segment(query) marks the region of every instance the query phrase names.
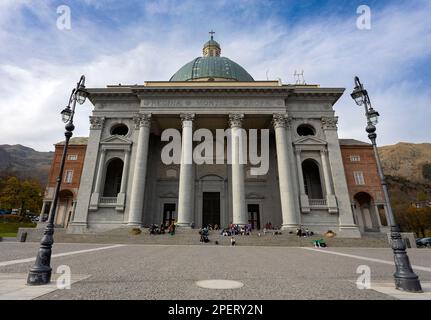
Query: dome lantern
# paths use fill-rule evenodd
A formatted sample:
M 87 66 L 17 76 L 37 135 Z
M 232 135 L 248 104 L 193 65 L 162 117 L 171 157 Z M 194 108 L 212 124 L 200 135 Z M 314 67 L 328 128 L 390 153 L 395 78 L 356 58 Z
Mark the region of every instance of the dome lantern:
M 213 39 L 214 31 L 210 31 L 209 33 L 210 35 L 210 40 L 205 43 L 203 49 L 203 55 L 204 57 L 215 56 L 219 57 L 221 53 L 221 49 L 219 43 Z

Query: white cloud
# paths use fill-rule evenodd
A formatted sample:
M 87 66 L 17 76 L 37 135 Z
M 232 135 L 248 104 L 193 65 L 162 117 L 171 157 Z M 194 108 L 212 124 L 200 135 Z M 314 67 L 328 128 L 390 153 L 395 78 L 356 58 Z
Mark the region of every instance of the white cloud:
M 73 24 L 74 30 L 68 33 L 62 33 L 55 29 L 55 22 L 46 30 L 26 30 L 15 6 L 13 11 L 18 17 L 19 23 L 14 30 L 8 28 L 0 36 L 0 46 L 12 50 L 12 56 L 0 63 L 0 125 L 2 132 L 0 143 L 20 143 L 41 150 L 52 150 L 52 144 L 62 139 L 62 124 L 59 120 L 59 113 L 68 100 L 71 89 L 82 74 L 86 74 L 88 87 L 103 87 L 108 84 L 141 84 L 147 80 L 167 80 L 179 67 L 200 54 L 201 45 L 206 41 L 206 29 L 216 28 L 216 38 L 222 44 L 222 53 L 244 66 L 257 79 L 266 79 L 267 69 L 271 78 L 281 77 L 284 83 L 292 83 L 294 69 L 304 69 L 306 82 L 326 86 L 347 87 L 346 93 L 336 106 L 337 113 L 340 117 L 339 136 L 366 140 L 363 111 L 355 106 L 349 95 L 352 88 L 354 75 L 359 75 L 369 91 L 372 100 L 382 115 L 382 121 L 379 127 L 379 144 L 386 144 L 401 141 L 412 141 L 419 142 L 429 140 L 431 131 L 425 120 L 431 117 L 429 106 L 431 91 L 424 86 L 420 76 L 411 77 L 418 62 L 429 58 L 431 54 L 431 26 L 428 21 L 431 4 L 424 2 L 418 2 L 422 5 L 400 8 L 390 7 L 381 12 L 373 11 L 372 31 L 361 31 L 356 28 L 356 11 L 348 18 L 327 17 L 300 25 L 286 25 L 275 17 L 270 20 L 253 24 L 248 21 L 246 33 L 240 28 L 242 20 L 228 19 L 222 23 L 210 25 L 215 17 L 196 19 L 196 26 L 187 24 L 183 27 L 175 21 L 168 21 L 169 27 L 156 22 L 153 18 L 127 26 L 120 30 L 107 30 L 83 18 Z M 88 135 L 88 117 L 91 111 L 91 104 L 87 103 L 77 109 L 75 136 Z M 172 9 L 163 1 L 158 7 L 152 3 L 153 14 L 169 14 Z M 50 17 L 50 7 L 45 5 L 37 8 L 41 17 Z M 24 35 L 29 36 L 25 42 L 21 39 L 18 46 L 6 41 Z M 249 7 L 243 15 L 249 18 L 252 14 Z M 219 2 L 218 7 L 228 6 L 229 2 Z M 0 13 L 0 24 L 5 15 Z M 100 6 L 96 6 L 99 11 L 104 9 Z

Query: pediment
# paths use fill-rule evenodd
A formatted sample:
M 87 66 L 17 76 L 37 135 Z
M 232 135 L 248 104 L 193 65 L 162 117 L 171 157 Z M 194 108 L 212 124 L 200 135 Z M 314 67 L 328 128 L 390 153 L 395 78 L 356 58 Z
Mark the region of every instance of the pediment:
M 294 142 L 294 145 L 323 145 L 327 145 L 327 143 L 325 140 L 312 136 L 307 136 L 299 139 Z
M 111 136 L 100 141 L 102 142 L 99 143 L 103 144 L 107 144 L 124 145 L 131 145 L 132 143 L 132 141 L 122 136 L 116 135 L 112 135 L 114 136 Z

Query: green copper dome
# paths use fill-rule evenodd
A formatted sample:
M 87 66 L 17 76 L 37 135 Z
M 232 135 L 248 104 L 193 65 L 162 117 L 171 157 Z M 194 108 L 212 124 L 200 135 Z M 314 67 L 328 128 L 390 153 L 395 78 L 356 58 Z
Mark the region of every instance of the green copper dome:
M 251 75 L 243 68 L 238 64 L 231 60 L 225 57 L 213 56 L 209 56 L 207 57 L 199 57 L 188 63 L 181 68 L 171 77 L 170 81 L 189 81 L 208 78 L 219 78 L 237 81 L 254 81 Z
M 228 58 L 220 56 L 221 50 L 219 43 L 214 40 L 213 37 L 214 32 L 210 31 L 211 39 L 204 44 L 203 51 L 203 57 L 199 57 L 188 63 L 181 68 L 171 77 L 170 81 L 215 81 L 219 80 L 240 81 L 255 81 L 248 72 L 238 64 Z

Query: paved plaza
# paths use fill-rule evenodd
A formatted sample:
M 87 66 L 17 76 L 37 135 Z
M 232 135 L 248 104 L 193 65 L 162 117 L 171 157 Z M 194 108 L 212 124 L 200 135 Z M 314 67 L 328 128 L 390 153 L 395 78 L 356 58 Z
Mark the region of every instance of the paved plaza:
M 390 290 L 394 269 L 390 248 L 332 248 L 322 249 L 291 247 L 251 247 L 243 246 L 235 247 L 208 245 L 144 245 L 70 244 L 58 243 L 54 245 L 52 264 L 54 272 L 61 264 L 70 267 L 72 278 L 71 289 L 58 290 L 53 284 L 50 289 L 33 288 L 29 291 L 25 284 L 26 273 L 33 263 L 38 247 L 38 243 L 10 243 L 2 242 L 0 246 L 0 281 L 4 290 L 0 294 L 0 298 L 6 299 L 11 297 L 11 289 L 9 293 L 5 292 L 5 282 L 10 286 L 18 286 L 14 292 L 25 292 L 27 298 L 45 299 L 240 299 L 410 299 L 412 295 L 397 296 Z M 415 270 L 420 277 L 427 291 L 431 282 L 431 249 L 410 249 L 408 253 Z M 241 284 L 232 289 L 214 289 L 201 287 L 196 283 L 204 280 L 232 280 Z M 356 269 L 362 265 L 369 266 L 371 273 L 371 287 L 377 289 L 358 289 L 356 282 L 359 276 Z M 430 293 L 425 293 L 422 298 L 430 299 Z

